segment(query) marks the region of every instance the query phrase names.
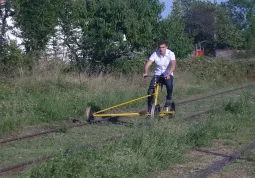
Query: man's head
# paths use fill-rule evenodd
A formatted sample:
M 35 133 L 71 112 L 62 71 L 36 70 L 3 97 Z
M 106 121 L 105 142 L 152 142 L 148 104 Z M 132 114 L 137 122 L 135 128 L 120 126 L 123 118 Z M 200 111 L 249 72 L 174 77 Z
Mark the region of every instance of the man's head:
M 166 53 L 166 49 L 168 48 L 168 44 L 167 41 L 162 41 L 159 43 L 159 47 L 160 53 L 161 55 L 165 55 Z

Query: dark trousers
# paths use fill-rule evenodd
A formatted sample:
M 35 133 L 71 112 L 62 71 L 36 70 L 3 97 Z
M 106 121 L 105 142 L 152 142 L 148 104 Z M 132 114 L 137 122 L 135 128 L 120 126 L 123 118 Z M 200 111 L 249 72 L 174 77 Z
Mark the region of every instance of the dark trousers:
M 170 79 L 167 79 L 163 78 L 163 83 L 166 87 L 167 93 L 166 100 L 172 100 L 173 84 L 174 77 L 171 75 Z M 153 94 L 155 89 L 155 83 L 159 78 L 159 76 L 158 75 L 154 75 L 152 79 L 151 80 L 148 90 L 148 95 Z M 153 98 L 155 97 L 151 96 L 149 97 L 148 98 L 148 108 L 152 108 L 151 107 L 153 103 Z

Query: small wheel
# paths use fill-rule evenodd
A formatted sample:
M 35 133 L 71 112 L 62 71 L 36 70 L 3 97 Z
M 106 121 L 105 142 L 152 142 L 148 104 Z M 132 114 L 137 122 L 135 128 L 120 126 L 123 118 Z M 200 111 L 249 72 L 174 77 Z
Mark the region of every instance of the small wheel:
M 94 116 L 93 115 L 95 111 L 94 110 L 92 107 L 87 107 L 85 111 L 85 118 L 90 124 L 93 120 L 94 122 Z
M 151 108 L 151 114 L 150 112 L 151 116 L 152 120 L 153 119 L 157 118 L 159 114 L 161 109 L 159 104 L 155 105 L 154 103 Z

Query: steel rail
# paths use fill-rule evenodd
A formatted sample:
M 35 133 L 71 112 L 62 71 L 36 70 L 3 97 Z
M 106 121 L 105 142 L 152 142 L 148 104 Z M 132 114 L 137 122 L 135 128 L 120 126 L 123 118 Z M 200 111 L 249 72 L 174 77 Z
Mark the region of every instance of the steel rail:
M 234 161 L 241 158 L 242 155 L 247 151 L 255 149 L 255 141 L 250 144 L 245 146 L 244 146 L 238 151 L 231 154 L 219 161 L 215 162 L 207 167 L 207 168 L 200 171 L 195 175 L 190 177 L 191 178 L 203 178 L 207 177 L 211 174 L 218 172 L 223 169 L 226 165 L 230 165 Z
M 10 142 L 23 140 L 26 139 L 35 137 L 44 135 L 52 133 L 56 133 L 59 132 L 59 129 L 48 129 L 50 130 L 45 130 L 38 132 L 30 134 L 28 134 L 16 137 L 9 138 L 1 140 L 0 141 L 0 145 L 2 145 L 6 144 Z M 91 124 L 89 123 L 81 123 L 83 124 L 79 124 L 67 127 L 69 128 L 69 129 L 81 127 L 86 126 Z M 106 122 L 104 121 L 106 120 L 101 120 L 99 121 L 93 121 L 92 124 L 97 124 Z
M 40 157 L 29 161 L 27 161 L 3 168 L 0 168 L 0 175 L 3 174 L 7 174 L 10 172 L 23 170 L 25 168 L 30 165 L 37 164 L 39 164 L 44 161 L 48 161 L 48 160 L 57 156 L 56 154 L 50 154 L 52 155 L 44 156 Z M 109 142 L 118 140 L 119 139 L 127 137 L 135 133 L 133 132 L 129 133 L 128 133 L 115 136 L 105 139 L 100 142 L 101 143 Z M 214 112 L 217 109 L 212 109 L 205 111 L 197 113 L 197 114 L 190 115 L 189 117 L 183 118 L 185 119 L 197 117 L 202 115 Z M 100 143 L 91 143 L 83 146 L 85 148 L 96 146 L 96 145 Z M 100 123 L 106 120 L 101 120 L 97 121 L 93 121 L 94 124 L 96 124 Z M 80 127 L 84 125 L 91 125 L 89 124 L 80 124 L 72 127 Z M 233 154 L 232 157 L 238 157 Z M 253 146 L 255 146 L 255 142 L 254 141 Z M 247 148 L 249 147 L 245 147 L 243 148 Z
M 10 166 L 4 168 L 0 168 L 0 175 L 7 172 L 14 171 L 19 171 L 23 170 L 26 166 L 34 164 L 38 164 L 44 161 L 46 161 L 56 156 L 55 154 L 51 154 L 53 155 L 44 156 L 31 160 L 23 162 Z
M 186 120 L 192 119 L 198 116 L 200 116 L 204 114 L 207 114 L 212 113 L 218 110 L 219 109 L 221 108 L 215 108 L 211 109 L 204 111 L 191 115 L 181 119 Z
M 40 136 L 48 134 L 55 133 L 59 131 L 59 129 L 48 129 L 50 130 L 46 130 L 31 134 L 24 135 L 16 137 L 0 140 L 0 145 L 2 145 L 6 144 L 10 142 L 23 140 L 26 139 Z M 255 83 L 253 83 L 248 85 L 240 87 L 225 91 L 213 94 L 200 97 L 186 100 L 181 100 L 176 102 L 176 104 L 183 104 L 200 100 L 208 98 L 219 95 L 228 93 L 239 90 L 247 88 L 255 85 Z M 81 127 L 84 126 L 89 125 L 92 123 L 82 123 L 84 124 L 80 124 L 73 126 L 68 127 L 69 129 L 77 127 Z M 97 124 L 104 122 L 105 122 L 105 120 L 101 120 L 99 121 L 93 121 L 92 124 Z M 209 112 L 211 111 L 206 111 Z M 203 114 L 202 112 L 201 114 Z
M 40 157 L 33 160 L 27 161 L 3 168 L 0 168 L 0 175 L 2 174 L 6 174 L 6 173 L 15 171 L 16 170 L 21 170 L 25 168 L 27 166 L 35 164 L 38 164 L 44 161 L 46 161 L 56 156 L 56 154 L 51 154 L 51 155 Z M 116 136 L 115 136 L 105 139 L 99 143 L 103 143 L 113 141 L 130 136 L 131 135 L 135 133 L 133 132 L 129 133 L 123 134 Z M 189 117 L 193 118 L 191 117 L 202 116 L 200 115 L 208 113 L 212 112 L 212 110 L 208 110 L 208 111 L 198 113 L 196 114 L 198 115 L 194 114 Z M 90 143 L 92 144 L 87 144 L 82 147 L 86 147 L 85 148 L 91 147 L 97 145 Z M 94 121 L 95 125 L 96 124 L 100 121 Z M 81 125 L 80 123 L 79 127 Z
M 221 92 L 215 93 L 210 95 L 206 95 L 201 97 L 190 99 L 177 101 L 176 104 L 183 104 L 196 101 L 208 98 L 219 95 L 233 92 L 239 90 L 254 86 L 255 86 L 255 83 L 251 83 L 253 84 L 250 84 L 236 88 L 228 90 Z
M 16 171 L 17 172 L 22 170 L 28 166 L 35 164 L 40 164 L 41 162 L 48 161 L 48 160 L 57 156 L 57 154 L 50 154 L 50 155 L 39 157 L 32 160 L 27 161 L 23 162 L 17 164 L 2 168 L 0 168 L 0 175 L 7 174 L 7 173 Z M 103 143 L 115 141 L 120 139 L 125 138 L 133 134 L 135 132 L 131 132 L 131 133 L 120 134 L 120 135 L 109 137 L 111 138 L 107 138 L 101 141 L 100 142 L 87 144 L 82 146 L 83 150 L 85 148 L 89 148 L 98 145 L 99 143 Z

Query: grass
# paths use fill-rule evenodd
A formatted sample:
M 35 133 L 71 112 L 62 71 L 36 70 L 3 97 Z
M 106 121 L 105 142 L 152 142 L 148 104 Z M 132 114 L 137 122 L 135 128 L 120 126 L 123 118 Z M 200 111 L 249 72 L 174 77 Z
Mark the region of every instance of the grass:
M 42 74 L 28 77 L 22 77 L 0 82 L 0 135 L 3 136 L 13 131 L 18 132 L 28 126 L 35 125 L 50 124 L 56 121 L 63 120 L 68 117 L 83 117 L 84 109 L 89 105 L 93 105 L 99 108 L 105 108 L 146 94 L 148 85 L 150 79 L 143 80 L 141 76 L 137 75 L 128 78 L 123 76 L 116 77 L 112 76 L 96 77 L 87 77 L 83 74 L 80 78 L 74 75 L 69 75 L 57 74 L 53 75 L 49 74 L 41 75 Z M 175 77 L 174 99 L 181 99 L 192 95 L 211 92 L 212 92 L 222 86 L 214 83 L 216 82 L 199 83 L 197 77 L 189 72 L 178 72 L 177 70 Z M 146 108 L 146 99 L 129 105 L 124 108 L 125 110 Z M 163 88 L 163 93 L 159 93 L 162 97 L 162 102 L 164 102 L 164 96 L 166 95 L 165 88 Z M 235 83 L 231 82 L 229 86 L 234 86 L 239 84 L 240 80 L 237 80 Z M 224 87 L 228 86 L 224 80 Z
M 183 160 L 182 154 L 196 147 L 207 146 L 211 144 L 213 139 L 225 139 L 238 141 L 239 145 L 244 145 L 255 139 L 255 112 L 253 109 L 255 105 L 255 93 L 251 91 L 240 96 L 242 100 L 230 101 L 231 105 L 237 105 L 241 108 L 236 112 L 229 110 L 228 104 L 215 114 L 210 116 L 206 116 L 200 120 L 194 120 L 186 121 L 182 120 L 170 122 L 164 121 L 157 122 L 153 121 L 148 121 L 147 126 L 145 124 L 142 128 L 138 127 L 134 136 L 116 142 L 98 146 L 97 148 L 89 148 L 85 151 L 80 149 L 73 149 L 67 154 L 59 156 L 47 163 L 32 170 L 30 177 L 119 177 L 149 177 L 152 173 L 162 169 L 166 169 L 169 165 L 179 163 Z
M 12 142 L 5 145 L 1 147 L 0 158 L 1 159 L 0 166 L 1 168 L 9 166 L 15 164 L 33 159 L 39 157 L 52 154 L 57 154 L 65 151 L 71 148 L 82 147 L 87 144 L 94 144 L 103 140 L 111 137 L 129 132 L 130 128 L 124 126 L 118 125 L 119 126 L 113 125 L 91 125 L 90 127 L 78 128 L 67 130 L 64 134 L 63 132 L 59 132 L 55 134 L 51 134 L 36 138 L 32 139 L 25 140 L 18 142 Z
M 0 113 L 1 118 L 0 123 L 0 135 L 1 135 L 25 126 L 34 125 L 45 123 L 51 123 L 55 121 L 62 120 L 69 116 L 78 117 L 83 116 L 84 110 L 90 103 L 96 105 L 100 108 L 104 108 L 120 102 L 130 100 L 128 99 L 137 97 L 145 93 L 145 91 L 139 90 L 139 85 L 133 85 L 129 83 L 127 89 L 127 84 L 121 79 L 117 80 L 110 76 L 103 79 L 96 78 L 88 79 L 82 84 L 70 83 L 68 77 L 62 77 L 65 79 L 51 78 L 51 80 L 34 78 L 24 78 L 20 80 L 0 84 L 1 90 L 0 97 L 2 98 L 0 105 L 1 110 Z M 120 90 L 115 89 L 121 85 Z M 139 105 L 131 105 L 131 107 L 135 107 Z
M 165 169 L 170 165 L 185 161 L 182 154 L 194 148 L 211 144 L 213 139 L 221 139 L 237 142 L 241 145 L 255 139 L 254 110 L 254 87 L 246 92 L 240 91 L 235 94 L 220 96 L 178 107 L 176 119 L 170 121 L 162 120 L 158 122 L 144 119 L 144 124 L 139 123 L 132 131 L 137 133 L 131 137 L 112 143 L 98 145 L 92 148 L 84 149 L 83 145 L 94 140 L 100 141 L 106 135 L 111 136 L 131 130 L 126 128 L 119 129 L 114 126 L 107 128 L 94 127 L 85 131 L 63 134 L 57 138 L 43 137 L 36 142 L 12 143 L 1 148 L 1 154 L 2 166 L 11 164 L 17 160 L 21 161 L 30 158 L 54 152 L 60 155 L 50 161 L 25 173 L 16 177 L 34 177 L 148 177 L 160 170 Z M 20 133 L 36 126 L 53 125 L 59 127 L 58 123 L 68 117 L 83 117 L 84 108 L 89 105 L 93 105 L 99 108 L 105 108 L 146 94 L 149 82 L 149 78 L 145 80 L 139 75 L 134 75 L 128 78 L 123 76 L 88 77 L 82 74 L 80 78 L 74 75 L 51 74 L 28 76 L 0 82 L 0 133 L 1 137 L 14 132 Z M 237 71 L 231 70 L 231 75 L 220 77 L 221 71 L 215 75 L 215 68 L 208 70 L 208 62 L 206 67 L 196 66 L 194 70 L 202 70 L 196 71 L 192 70 L 192 61 L 186 71 L 176 70 L 175 77 L 174 99 L 184 99 L 192 95 L 213 93 L 218 89 L 235 87 L 248 81 L 241 76 L 236 76 L 241 70 L 237 67 Z M 202 111 L 213 107 L 220 108 L 214 115 L 204 115 L 201 120 L 181 120 L 186 116 L 198 111 Z M 124 107 L 122 111 L 140 110 L 146 106 L 146 100 Z M 164 103 L 165 92 L 163 88 L 160 100 Z M 13 152 L 20 153 L 8 159 Z M 205 83 L 205 78 L 209 79 Z

